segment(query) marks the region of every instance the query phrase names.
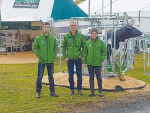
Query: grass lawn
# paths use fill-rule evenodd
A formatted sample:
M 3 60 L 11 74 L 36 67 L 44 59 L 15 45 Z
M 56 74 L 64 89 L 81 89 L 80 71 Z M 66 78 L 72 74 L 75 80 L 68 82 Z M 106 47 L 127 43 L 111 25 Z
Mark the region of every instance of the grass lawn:
M 48 86 L 43 84 L 43 87 L 41 93 L 41 98 L 39 99 L 35 98 L 36 93 L 36 89 L 37 69 L 37 64 L 0 64 L 0 113 L 16 112 L 27 113 L 27 112 L 34 113 L 45 113 L 61 111 L 63 112 L 71 110 L 70 108 L 73 108 L 73 106 L 83 105 L 88 103 L 91 102 L 98 102 L 102 98 L 117 98 L 119 94 L 123 96 L 126 91 L 124 92 L 103 92 L 104 96 L 99 98 L 98 93 L 96 93 L 97 95 L 91 98 L 87 95 L 91 92 L 89 90 L 85 90 L 83 91 L 84 95 L 80 96 L 81 95 L 77 95 L 77 90 L 75 95 L 71 96 L 69 94 L 69 90 L 68 88 L 60 87 L 55 87 L 56 92 L 59 96 L 58 98 L 50 96 L 49 95 L 49 90 Z M 143 81 L 148 85 L 150 85 L 150 76 L 144 74 L 144 65 L 143 56 L 141 55 L 135 55 L 135 60 L 134 69 L 132 70 L 127 70 L 126 72 L 126 76 L 134 77 L 135 78 Z M 59 72 L 59 59 L 58 57 L 55 61 L 55 73 Z M 64 71 L 67 71 L 67 66 L 65 61 L 63 61 L 62 69 L 60 70 Z M 47 75 L 47 71 L 45 69 L 44 75 Z

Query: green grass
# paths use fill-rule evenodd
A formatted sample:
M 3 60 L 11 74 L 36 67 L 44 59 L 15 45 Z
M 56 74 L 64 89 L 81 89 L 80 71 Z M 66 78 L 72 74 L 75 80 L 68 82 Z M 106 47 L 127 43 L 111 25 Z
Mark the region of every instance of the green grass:
M 61 111 L 63 112 L 68 111 L 74 106 L 77 106 L 87 104 L 91 102 L 98 102 L 103 98 L 116 98 L 121 95 L 123 96 L 126 92 L 103 92 L 104 96 L 99 98 L 98 93 L 96 93 L 97 95 L 91 98 L 87 95 L 91 92 L 89 90 L 85 90 L 83 91 L 84 95 L 80 96 L 81 95 L 77 95 L 77 91 L 75 90 L 76 94 L 72 96 L 69 95 L 69 90 L 68 88 L 60 87 L 55 87 L 56 92 L 59 96 L 58 98 L 50 96 L 49 95 L 49 90 L 48 86 L 43 84 L 43 86 L 40 99 L 36 99 L 35 97 L 36 91 L 37 68 L 37 64 L 1 64 L 0 67 L 0 113 L 17 112 L 26 113 L 30 112 L 31 113 L 45 113 Z M 150 85 L 150 76 L 144 74 L 143 62 L 144 63 L 142 55 L 135 55 L 135 60 L 134 69 L 132 70 L 127 70 L 126 72 L 126 76 L 128 76 L 136 78 L 145 82 L 146 82 L 146 84 Z M 55 63 L 55 73 L 59 72 L 59 58 L 56 58 Z M 63 59 L 62 64 L 62 71 L 67 71 L 67 66 L 65 61 Z M 47 75 L 47 72 L 45 68 L 44 76 L 45 75 Z
M 127 75 L 125 76 L 129 76 L 137 79 L 143 81 L 148 85 L 150 85 L 150 76 L 149 76 L 145 74 L 144 73 L 144 62 L 143 55 L 141 54 L 137 55 L 135 55 L 135 60 L 133 70 L 127 70 L 125 74 Z M 150 72 L 150 66 L 146 66 L 146 70 Z

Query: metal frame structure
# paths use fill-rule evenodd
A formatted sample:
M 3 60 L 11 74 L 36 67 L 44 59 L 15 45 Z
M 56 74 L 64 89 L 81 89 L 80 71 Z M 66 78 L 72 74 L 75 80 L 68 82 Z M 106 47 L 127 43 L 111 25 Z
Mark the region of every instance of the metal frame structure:
M 118 12 L 117 14 L 113 15 L 109 16 L 111 15 L 105 15 L 98 17 L 76 17 L 78 18 L 74 17 L 70 19 L 77 20 L 77 24 L 78 22 L 78 21 L 82 20 L 86 21 L 90 21 L 91 23 L 91 25 L 89 26 L 95 27 L 99 29 L 100 28 L 104 30 L 105 30 L 105 34 L 104 35 L 100 35 L 100 34 L 97 36 L 102 37 L 103 37 L 105 44 L 107 45 L 107 30 L 110 30 L 108 29 L 113 28 L 114 30 L 114 41 L 112 41 L 112 37 L 110 42 L 114 42 L 114 47 L 111 46 L 112 53 L 115 55 L 116 53 L 114 52 L 116 52 L 115 48 L 116 42 L 116 32 L 117 28 L 120 28 L 125 26 L 129 24 L 128 22 L 130 22 L 127 20 L 131 19 L 132 20 L 131 16 L 130 18 L 125 12 L 123 16 L 119 16 Z M 124 51 L 124 49 L 127 54 L 127 64 L 126 64 L 128 68 L 129 69 L 133 69 L 134 55 L 134 50 L 133 41 L 131 38 L 127 44 L 127 42 L 124 44 L 130 45 L 126 50 L 123 48 L 119 51 Z M 60 58 L 60 73 L 61 71 L 61 42 L 63 37 L 61 36 L 67 34 L 65 33 L 60 33 L 59 36 L 59 38 L 57 38 L 57 41 L 59 41 L 60 55 L 59 54 Z M 104 76 L 106 76 L 110 74 L 111 73 L 107 72 L 106 65 L 107 65 L 107 61 L 106 58 L 103 64 Z M 86 70 L 88 69 L 84 68 L 82 69 L 83 73 L 88 71 Z M 89 34 L 82 34 L 85 36 L 92 36 Z M 120 54 L 120 58 L 121 58 L 122 54 L 118 53 Z M 109 22 L 111 19 L 111 25 Z M 120 64 L 122 62 L 120 59 Z M 126 69 L 124 72 L 121 73 L 125 73 Z M 110 56 L 113 57 L 114 59 L 114 56 Z M 112 60 L 111 63 L 113 63 Z M 113 74 L 115 73 L 113 72 L 112 72 Z M 121 23 L 120 21 L 121 19 Z M 113 66 L 112 68 L 114 68 Z
M 0 53 L 3 53 L 1 54 L 0 55 L 7 55 L 7 50 L 6 43 L 5 36 L 0 36 L 1 43 L 0 44 Z
M 143 43 L 144 43 L 143 47 L 144 45 L 143 59 L 144 57 L 144 73 L 150 76 L 150 33 L 146 33 L 144 39 Z

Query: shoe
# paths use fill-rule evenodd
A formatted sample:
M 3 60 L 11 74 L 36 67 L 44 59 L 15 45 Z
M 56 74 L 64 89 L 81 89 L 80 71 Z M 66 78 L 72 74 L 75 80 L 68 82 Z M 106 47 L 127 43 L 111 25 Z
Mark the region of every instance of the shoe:
M 82 90 L 78 90 L 78 94 L 81 95 L 83 95 Z
M 103 97 L 101 96 L 103 96 L 102 92 L 99 92 L 99 96 Z
M 90 97 L 94 96 L 94 94 L 90 93 L 89 95 Z
M 70 90 L 70 94 L 69 92 L 70 95 L 74 95 L 74 90 Z
M 55 93 L 50 93 L 50 95 L 55 97 L 59 97 L 60 96 Z
M 36 98 L 40 98 L 40 93 L 36 93 Z

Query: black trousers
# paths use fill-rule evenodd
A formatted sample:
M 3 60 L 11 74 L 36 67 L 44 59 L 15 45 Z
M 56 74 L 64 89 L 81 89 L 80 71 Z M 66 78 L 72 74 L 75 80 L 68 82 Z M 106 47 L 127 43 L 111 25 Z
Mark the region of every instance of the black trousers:
M 93 95 L 94 93 L 94 74 L 96 74 L 97 81 L 98 85 L 98 88 L 99 92 L 102 92 L 102 81 L 101 74 L 102 66 L 90 66 L 88 65 L 89 79 L 90 86 L 91 92 Z

